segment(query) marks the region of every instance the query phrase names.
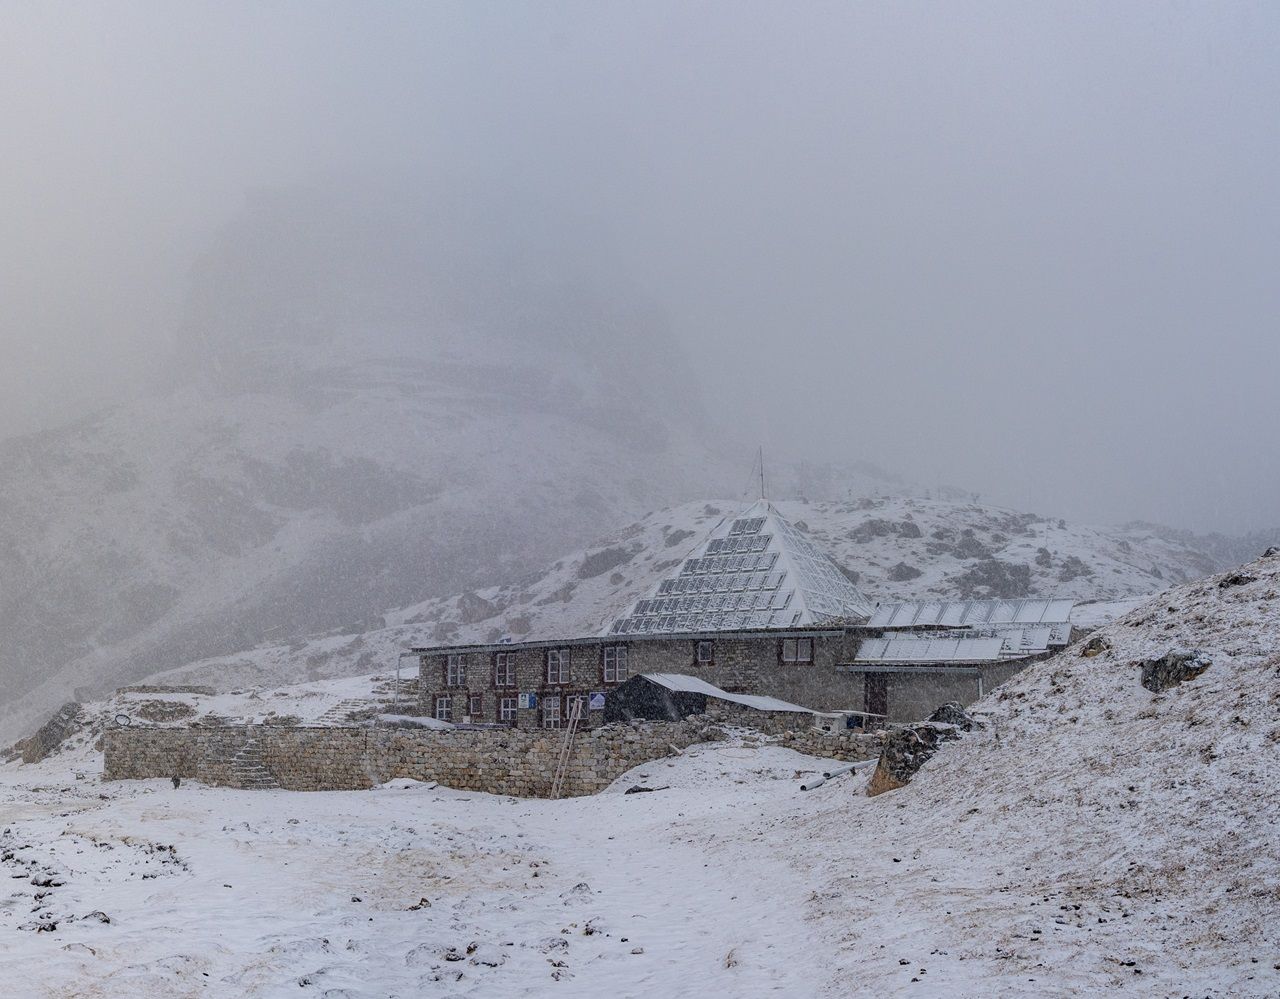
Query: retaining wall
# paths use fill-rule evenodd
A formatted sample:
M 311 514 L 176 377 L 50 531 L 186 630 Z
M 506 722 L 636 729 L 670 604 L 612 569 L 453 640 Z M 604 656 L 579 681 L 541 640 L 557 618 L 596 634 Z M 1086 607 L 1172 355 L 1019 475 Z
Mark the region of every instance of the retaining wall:
M 104 780 L 184 777 L 219 786 L 244 787 L 249 785 L 235 757 L 250 753 L 282 789 L 293 790 L 359 790 L 402 777 L 437 782 L 448 787 L 526 797 L 549 797 L 564 734 L 554 730 L 431 730 L 357 727 L 315 728 L 268 726 L 240 726 L 220 728 L 113 728 L 103 733 Z M 597 793 L 629 769 L 720 734 L 704 721 L 689 720 L 671 723 L 616 724 L 578 734 L 562 793 L 564 797 Z

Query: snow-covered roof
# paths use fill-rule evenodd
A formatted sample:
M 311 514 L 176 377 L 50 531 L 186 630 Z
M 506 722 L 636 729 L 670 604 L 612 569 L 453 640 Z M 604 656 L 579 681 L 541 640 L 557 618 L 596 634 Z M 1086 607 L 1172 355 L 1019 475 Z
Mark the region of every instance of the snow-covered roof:
M 750 695 L 727 692 L 699 678 L 684 674 L 658 673 L 639 674 L 648 680 L 673 691 L 696 693 L 739 704 L 761 711 L 780 711 L 812 713 L 812 709 L 803 707 L 771 697 L 760 695 Z
M 954 627 L 995 624 L 1040 624 L 1069 622 L 1074 600 L 1049 598 L 1044 599 L 944 601 L 914 601 L 881 605 L 875 608 L 867 624 L 871 627 L 948 626 Z
M 862 622 L 872 613 L 871 605 L 834 563 L 766 500 L 760 500 L 742 513 L 722 519 L 682 563 L 676 573 L 664 579 L 626 615 L 613 622 L 608 634 L 633 635 L 801 626 L 847 620 Z
M 1002 658 L 1003 639 L 999 637 L 946 637 L 942 638 L 906 638 L 872 639 L 863 642 L 853 663 L 930 663 L 995 661 Z

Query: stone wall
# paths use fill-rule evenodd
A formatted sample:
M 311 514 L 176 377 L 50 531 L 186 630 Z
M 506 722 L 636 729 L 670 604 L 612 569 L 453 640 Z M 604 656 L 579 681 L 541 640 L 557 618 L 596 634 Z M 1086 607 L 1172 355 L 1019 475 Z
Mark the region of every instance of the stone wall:
M 548 797 L 564 735 L 558 731 L 502 729 L 296 728 L 273 726 L 243 726 L 219 728 L 113 728 L 104 732 L 104 780 L 185 777 L 220 786 L 243 787 L 277 786 L 288 790 L 358 790 L 403 777 L 435 782 L 454 788 L 527 797 Z M 564 784 L 564 797 L 597 793 L 629 769 L 720 734 L 703 720 L 672 723 L 615 724 L 579 734 Z
M 881 733 L 869 733 L 853 730 L 836 733 L 826 733 L 814 727 L 813 715 L 794 712 L 763 712 L 732 703 L 709 699 L 705 718 L 720 724 L 741 726 L 778 738 L 778 744 L 808 755 L 849 762 L 869 759 L 879 755 L 882 738 Z

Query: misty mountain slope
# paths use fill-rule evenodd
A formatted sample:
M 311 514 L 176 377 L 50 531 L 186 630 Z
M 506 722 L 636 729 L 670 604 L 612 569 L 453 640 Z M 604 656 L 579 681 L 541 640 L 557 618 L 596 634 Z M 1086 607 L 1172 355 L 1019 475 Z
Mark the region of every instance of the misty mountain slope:
M 0 442 L 0 550 L 6 584 L 0 591 L 0 668 L 7 705 L 37 685 L 106 684 L 279 636 L 380 623 L 382 609 L 514 576 L 622 520 L 701 488 L 717 464 L 680 426 L 667 427 L 651 414 L 608 403 L 603 388 L 553 351 L 463 338 L 443 349 L 340 364 L 297 350 L 277 385 L 235 392 L 205 383 L 109 412 L 63 430 Z M 542 386 L 573 406 L 548 405 Z
M 842 872 L 813 897 L 812 914 L 826 926 L 832 952 L 868 936 L 881 944 L 846 969 L 846 981 L 863 989 L 892 992 L 925 967 L 929 986 L 951 994 L 1272 996 L 1280 993 L 1276 913 L 1280 907 L 1280 803 L 1273 788 L 1280 734 L 1280 555 L 1255 560 L 1225 574 L 1174 587 L 1096 633 L 1105 650 L 1090 659 L 1080 643 L 1009 680 L 971 710 L 987 719 L 986 728 L 945 746 L 906 787 L 856 805 L 861 822 L 848 822 L 849 802 L 835 800 L 826 814 L 789 830 L 796 839 L 833 845 L 823 863 Z M 1211 665 L 1198 676 L 1156 694 L 1141 685 L 1141 663 L 1178 648 L 1199 651 Z M 913 918 L 888 930 L 882 912 L 909 911 Z
M 873 600 L 928 598 L 1066 594 L 1082 601 L 1109 601 L 1157 591 L 1170 579 L 1189 579 L 1214 569 L 1208 558 L 1189 546 L 1143 530 L 1087 527 L 967 502 L 910 497 L 879 497 L 850 502 L 778 501 L 781 511 L 822 545 Z M 384 613 L 386 627 L 263 647 L 196 663 L 168 672 L 170 679 L 226 686 L 283 683 L 388 669 L 407 648 L 422 643 L 541 639 L 599 633 L 661 579 L 721 518 L 740 507 L 731 501 L 692 502 L 656 512 L 586 549 L 579 550 L 511 584 L 475 589 L 443 598 L 433 598 Z M 919 573 L 908 579 L 902 565 Z

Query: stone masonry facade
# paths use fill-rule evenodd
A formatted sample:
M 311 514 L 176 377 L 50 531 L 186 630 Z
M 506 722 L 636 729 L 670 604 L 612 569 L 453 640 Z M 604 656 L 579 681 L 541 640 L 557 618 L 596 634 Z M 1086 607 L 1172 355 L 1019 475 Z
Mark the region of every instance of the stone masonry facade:
M 817 710 L 861 710 L 864 681 L 836 668 L 855 657 L 859 641 L 855 628 L 811 628 L 742 632 L 716 632 L 684 636 L 600 637 L 565 641 L 466 646 L 420 650 L 419 712 L 441 720 L 501 723 L 523 730 L 555 728 L 567 720 L 572 697 L 583 699 L 585 728 L 603 723 L 602 708 L 591 709 L 591 694 L 606 694 L 637 673 L 678 673 L 696 676 L 727 691 L 768 695 Z M 523 694 L 535 694 L 536 706 L 521 707 Z
M 453 788 L 524 797 L 549 797 L 564 734 L 556 731 L 496 729 L 314 728 L 271 726 L 238 726 L 217 728 L 135 727 L 109 729 L 103 734 L 104 780 L 185 777 L 221 787 L 272 787 L 303 791 L 366 789 L 399 777 L 434 782 Z M 564 797 L 598 793 L 630 768 L 670 755 L 692 744 L 719 737 L 720 731 L 702 720 L 680 722 L 617 724 L 581 733 L 576 740 L 563 789 Z M 258 777 L 247 777 L 243 760 L 252 756 Z

